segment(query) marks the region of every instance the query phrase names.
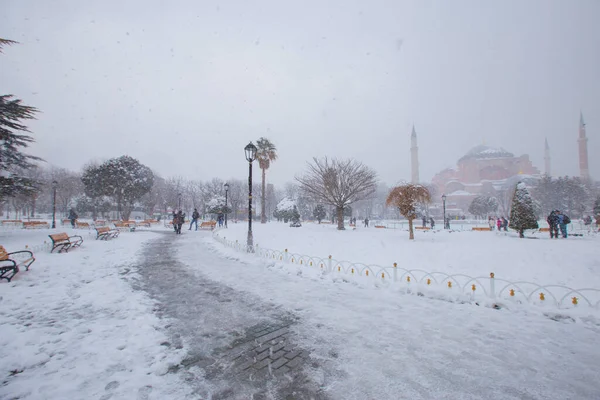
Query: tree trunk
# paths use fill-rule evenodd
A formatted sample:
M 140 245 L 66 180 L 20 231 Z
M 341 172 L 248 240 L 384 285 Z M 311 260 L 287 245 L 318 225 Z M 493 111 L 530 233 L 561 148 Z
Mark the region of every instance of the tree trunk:
M 337 207 L 337 219 L 338 225 L 337 229 L 340 230 L 345 230 L 344 224 L 343 207 Z
M 266 182 L 266 169 L 262 168 L 262 184 L 261 205 L 261 223 L 263 224 L 267 222 L 266 219 L 266 188 L 265 190 Z
M 409 240 L 414 240 L 413 223 L 413 219 L 408 219 L 409 229 Z
M 524 231 L 525 230 L 521 229 L 519 231 L 519 236 L 520 238 L 524 238 L 525 237 L 524 235 Z

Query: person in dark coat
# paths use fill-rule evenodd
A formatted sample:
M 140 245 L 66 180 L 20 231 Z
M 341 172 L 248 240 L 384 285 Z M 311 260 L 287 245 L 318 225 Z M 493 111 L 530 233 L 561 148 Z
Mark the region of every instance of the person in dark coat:
M 559 211 L 557 212 L 558 224 L 562 237 L 565 238 L 569 237 L 568 236 L 567 231 L 567 226 L 571 221 L 569 217 L 565 214 Z
M 548 215 L 547 220 L 547 222 L 549 226 L 550 232 L 550 237 L 553 238 L 558 238 L 558 228 L 559 222 L 557 212 L 559 211 L 554 210 Z
M 435 221 L 432 216 L 431 218 L 430 216 L 430 221 L 431 229 L 434 229 L 435 225 Z
M 422 227 L 425 228 L 427 224 L 427 221 L 426 216 L 423 216 L 422 219 Z
M 502 217 L 502 227 L 504 231 L 507 231 L 508 225 L 508 220 L 504 217 Z
M 184 222 L 185 216 L 182 211 L 183 210 L 179 210 L 179 211 L 177 214 L 177 234 L 181 234 L 181 232 L 182 226 Z
M 172 214 L 172 223 L 173 225 L 174 231 L 177 235 L 178 216 L 176 211 L 174 210 Z
M 69 212 L 68 218 L 70 221 L 73 229 L 74 227 L 75 229 L 75 223 L 78 217 L 78 216 L 74 209 L 72 207 Z
M 198 225 L 199 213 L 196 208 L 195 208 L 192 214 L 192 220 L 190 224 L 189 230 L 191 230 L 193 225 L 195 224 L 195 228 L 196 232 L 198 229 Z

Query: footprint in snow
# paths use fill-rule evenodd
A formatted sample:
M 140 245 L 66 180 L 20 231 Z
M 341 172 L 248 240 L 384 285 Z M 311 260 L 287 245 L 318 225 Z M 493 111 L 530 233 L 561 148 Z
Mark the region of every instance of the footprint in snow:
M 152 391 L 152 386 L 148 385 L 143 387 L 138 390 L 137 400 L 148 400 L 149 398 L 149 396 Z

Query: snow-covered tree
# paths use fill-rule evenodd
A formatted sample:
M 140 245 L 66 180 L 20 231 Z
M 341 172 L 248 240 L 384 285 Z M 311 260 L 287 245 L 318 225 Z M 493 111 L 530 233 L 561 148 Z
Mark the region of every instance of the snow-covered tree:
M 24 175 L 23 172 L 35 166 L 33 162 L 41 158 L 23 153 L 23 149 L 27 148 L 35 140 L 30 136 L 24 133 L 30 133 L 23 121 L 33 119 L 38 112 L 36 108 L 22 104 L 21 100 L 15 98 L 11 95 L 0 95 L 0 201 L 6 198 L 20 194 L 31 196 L 35 190 L 35 181 Z M 0 38 L 0 54 L 4 46 L 18 43 L 17 42 Z
M 225 214 L 226 212 L 228 215 L 231 211 L 231 207 L 225 205 L 225 196 L 217 195 L 210 199 L 205 205 L 205 213 L 210 214 Z
M 483 218 L 491 213 L 495 213 L 498 209 L 498 200 L 494 197 L 489 196 L 485 195 L 481 195 L 474 198 L 469 207 L 468 211 L 473 215 L 479 218 Z
M 420 203 L 427 203 L 431 201 L 431 197 L 429 192 L 425 186 L 418 184 L 407 183 L 393 188 L 389 194 L 386 203 L 387 205 L 397 207 L 400 212 L 409 222 L 409 239 L 414 240 L 413 221 L 417 216 L 417 205 Z
M 357 201 L 371 197 L 375 193 L 377 186 L 377 175 L 373 170 L 356 160 L 352 159 L 345 160 L 329 159 L 325 157 L 321 159 L 313 158 L 313 163 L 308 163 L 308 171 L 303 175 L 296 178 L 303 192 L 309 197 L 335 207 L 338 221 L 338 230 L 344 230 L 344 208 Z
M 297 207 L 295 203 L 292 199 L 285 197 L 278 203 L 273 214 L 273 215 L 278 221 L 283 220 L 286 224 L 292 217 L 295 209 L 297 213 Z
M 325 208 L 322 204 L 318 204 L 314 209 L 313 215 L 316 220 L 317 218 L 318 223 L 320 224 L 322 220 L 326 217 L 326 212 Z
M 296 206 L 294 206 L 290 216 L 290 227 L 301 227 L 300 218 L 300 214 L 298 211 Z
M 129 219 L 130 214 L 136 201 L 140 200 L 146 193 L 150 192 L 154 183 L 154 177 L 153 173 L 149 168 L 130 156 L 122 156 L 107 161 L 98 167 L 90 167 L 84 171 L 82 179 L 87 191 L 111 197 L 115 200 L 119 215 L 125 220 Z
M 596 215 L 600 215 L 600 196 L 597 196 L 595 201 L 594 203 L 593 210 L 593 214 Z
M 521 182 L 517 184 L 512 204 L 510 218 L 509 227 L 519 232 L 519 237 L 524 239 L 524 230 L 531 229 L 536 229 L 539 227 L 537 222 L 538 218 L 536 214 L 536 206 L 528 191 L 526 185 Z

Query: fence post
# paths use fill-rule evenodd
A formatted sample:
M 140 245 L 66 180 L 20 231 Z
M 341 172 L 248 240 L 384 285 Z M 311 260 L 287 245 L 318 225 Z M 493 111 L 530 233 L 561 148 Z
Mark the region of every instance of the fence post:
M 332 257 L 330 254 L 328 257 L 328 273 L 331 273 L 333 271 L 332 266 Z
M 393 282 L 397 282 L 397 264 L 395 261 L 393 264 Z
M 495 298 L 495 275 L 492 271 L 490 274 L 490 294 L 491 298 Z
M 284 260 L 287 264 L 288 260 L 288 251 L 287 247 L 284 251 Z

